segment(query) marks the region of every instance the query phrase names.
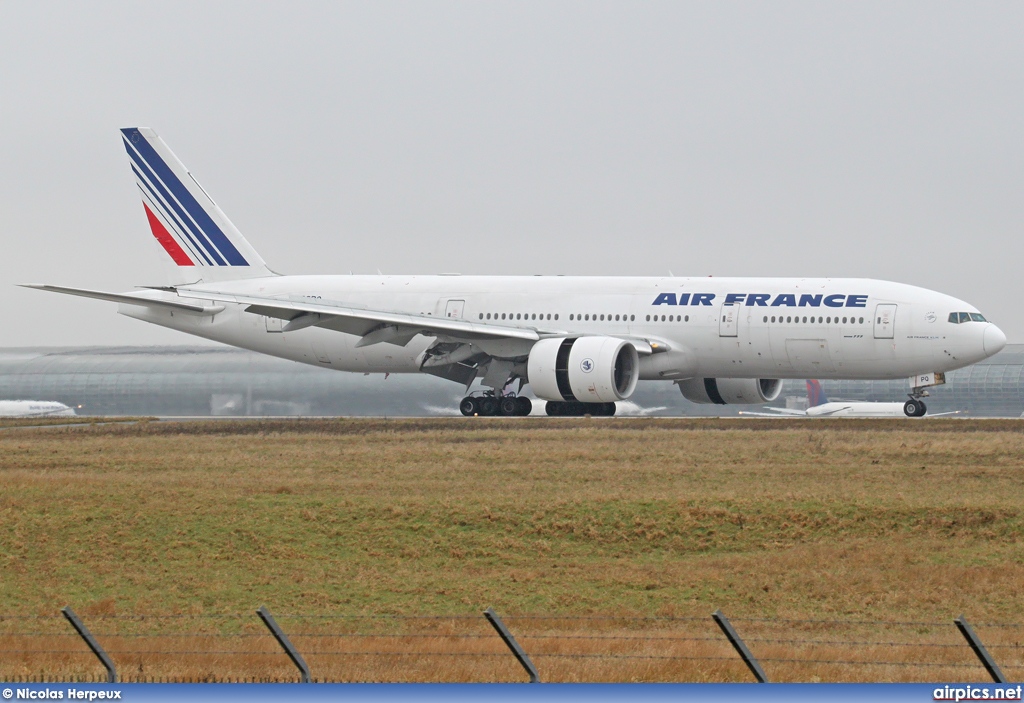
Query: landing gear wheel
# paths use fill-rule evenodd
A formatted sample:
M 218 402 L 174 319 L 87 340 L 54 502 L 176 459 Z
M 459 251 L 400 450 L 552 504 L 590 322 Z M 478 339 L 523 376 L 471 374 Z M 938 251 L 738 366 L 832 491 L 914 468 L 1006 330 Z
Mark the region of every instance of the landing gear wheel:
M 925 416 L 927 409 L 925 403 L 919 400 L 917 403 L 919 407 L 918 412 L 916 416 L 921 417 Z
M 524 416 L 528 416 L 532 411 L 532 403 L 530 399 L 525 397 L 519 397 L 516 399 L 517 409 L 517 415 Z
M 545 411 L 548 416 L 561 416 L 561 405 L 563 404 L 555 401 L 548 401 L 545 407 Z
M 479 410 L 476 398 L 466 396 L 460 403 L 460 412 L 465 416 L 472 416 L 478 414 Z
M 907 417 L 917 417 L 922 414 L 923 404 L 914 399 L 909 399 L 904 405 L 904 412 Z
M 487 396 L 479 399 L 479 414 L 482 416 L 492 416 L 496 414 L 498 410 L 498 403 L 495 398 Z
M 499 404 L 500 414 L 503 416 L 513 416 L 518 414 L 519 406 L 518 400 L 516 397 L 506 396 L 501 399 Z

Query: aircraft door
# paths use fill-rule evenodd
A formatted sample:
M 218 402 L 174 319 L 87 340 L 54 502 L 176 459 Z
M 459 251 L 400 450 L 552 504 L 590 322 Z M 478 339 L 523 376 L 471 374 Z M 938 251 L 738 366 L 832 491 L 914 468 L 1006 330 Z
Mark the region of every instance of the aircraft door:
M 448 300 L 445 309 L 445 317 L 447 318 L 462 319 L 465 304 L 465 300 Z
M 876 308 L 874 324 L 874 339 L 894 339 L 894 329 L 897 304 L 878 304 Z
M 721 308 L 719 319 L 720 337 L 737 337 L 738 323 L 740 311 L 740 305 L 736 303 L 724 303 Z

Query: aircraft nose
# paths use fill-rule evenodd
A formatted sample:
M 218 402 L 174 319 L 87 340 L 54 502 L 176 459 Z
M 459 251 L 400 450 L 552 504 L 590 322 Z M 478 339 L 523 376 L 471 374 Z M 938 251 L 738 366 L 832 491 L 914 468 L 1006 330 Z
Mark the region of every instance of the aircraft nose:
M 983 340 L 983 345 L 985 353 L 990 356 L 995 354 L 1002 350 L 1006 345 L 1007 340 L 1005 335 L 996 325 L 989 323 L 984 331 Z

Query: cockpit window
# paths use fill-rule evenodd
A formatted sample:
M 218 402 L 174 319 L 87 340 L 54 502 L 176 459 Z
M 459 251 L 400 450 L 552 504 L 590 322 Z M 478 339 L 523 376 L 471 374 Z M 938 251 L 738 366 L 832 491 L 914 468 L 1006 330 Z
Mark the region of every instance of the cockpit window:
M 948 322 L 956 324 L 974 321 L 979 322 L 987 322 L 986 318 L 979 313 L 957 312 L 949 313 Z

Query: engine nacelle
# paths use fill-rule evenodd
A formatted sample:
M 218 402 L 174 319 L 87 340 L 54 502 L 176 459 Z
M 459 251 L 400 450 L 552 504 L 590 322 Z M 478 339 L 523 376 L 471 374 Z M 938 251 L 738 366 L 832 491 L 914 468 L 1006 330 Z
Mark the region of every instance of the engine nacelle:
M 782 381 L 778 379 L 734 379 L 692 378 L 678 383 L 682 395 L 689 401 L 700 404 L 756 404 L 773 401 L 778 398 L 782 390 Z
M 550 401 L 613 402 L 627 398 L 634 392 L 639 376 L 639 358 L 635 347 L 625 340 L 602 336 L 586 336 L 577 338 L 557 338 L 540 340 L 531 349 L 528 360 L 528 379 L 534 394 L 539 398 Z

